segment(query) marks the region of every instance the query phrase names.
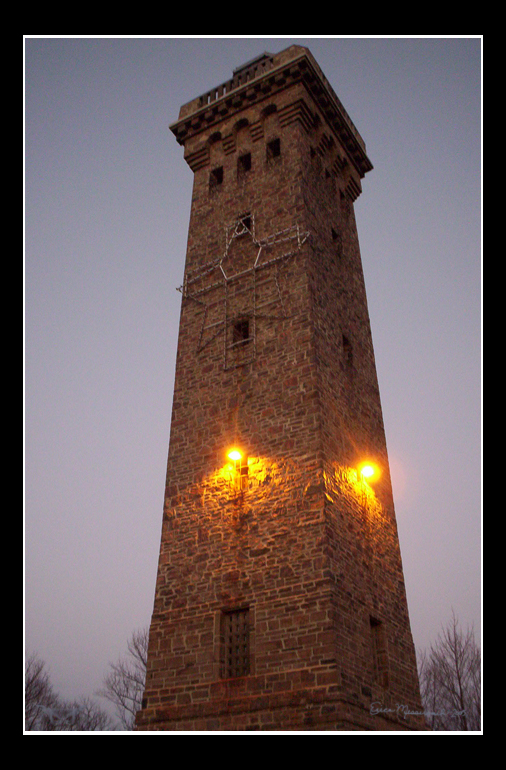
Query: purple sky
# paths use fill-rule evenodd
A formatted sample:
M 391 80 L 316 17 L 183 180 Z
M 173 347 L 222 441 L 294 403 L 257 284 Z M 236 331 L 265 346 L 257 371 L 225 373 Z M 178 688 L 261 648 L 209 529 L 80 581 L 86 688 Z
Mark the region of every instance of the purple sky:
M 374 170 L 365 177 L 356 212 L 394 488 L 394 494 L 413 635 L 418 650 L 431 643 L 454 610 L 464 627 L 473 624 L 479 639 L 481 604 L 481 38 L 29 38 L 25 38 L 25 635 L 27 652 L 36 651 L 47 662 L 55 688 L 64 697 L 92 696 L 133 631 L 150 623 L 157 569 L 179 313 L 193 175 L 167 125 L 177 119 L 180 105 L 230 78 L 234 68 L 265 51 L 275 53 L 295 43 L 309 47 L 365 141 Z

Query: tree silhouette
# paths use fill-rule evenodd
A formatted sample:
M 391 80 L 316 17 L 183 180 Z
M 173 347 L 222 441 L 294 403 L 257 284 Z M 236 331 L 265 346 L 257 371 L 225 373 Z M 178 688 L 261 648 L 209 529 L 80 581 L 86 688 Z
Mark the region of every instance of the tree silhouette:
M 422 701 L 428 727 L 436 731 L 479 731 L 481 727 L 481 652 L 476 643 L 473 628 L 463 632 L 454 613 L 452 619 L 442 631 L 433 645 L 420 655 L 419 675 Z
M 97 694 L 106 699 L 115 706 L 117 715 L 124 729 L 133 731 L 136 713 L 140 710 L 145 685 L 147 661 L 148 628 L 134 631 L 127 644 L 128 652 L 127 656 L 119 659 L 116 663 L 110 665 L 111 670 L 104 680 L 104 686 Z

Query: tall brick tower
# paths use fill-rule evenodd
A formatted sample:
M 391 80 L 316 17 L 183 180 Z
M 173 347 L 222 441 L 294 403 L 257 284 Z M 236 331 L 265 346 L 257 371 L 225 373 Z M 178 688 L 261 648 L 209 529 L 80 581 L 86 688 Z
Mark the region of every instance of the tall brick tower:
M 353 205 L 361 190 L 361 180 L 372 167 L 363 141 L 308 49 L 293 45 L 275 56 L 267 53 L 235 70 L 232 79 L 182 107 L 173 131 L 195 176 L 184 279 L 159 566 L 150 634 L 145 695 L 137 720 L 137 730 L 422 730 L 416 662 L 409 621 L 366 298 Z

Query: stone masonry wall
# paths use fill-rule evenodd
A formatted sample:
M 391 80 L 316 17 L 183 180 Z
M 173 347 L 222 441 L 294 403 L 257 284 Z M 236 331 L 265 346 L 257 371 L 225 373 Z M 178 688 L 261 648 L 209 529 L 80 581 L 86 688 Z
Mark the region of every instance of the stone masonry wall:
M 160 554 L 149 645 L 145 697 L 136 722 L 138 730 L 274 730 L 417 729 L 420 719 L 391 710 L 373 714 L 375 701 L 391 706 L 401 697 L 412 710 L 418 703 L 416 671 L 407 610 L 353 204 L 361 185 L 357 161 L 329 125 L 320 103 L 293 67 L 281 77 L 274 58 L 269 64 L 275 75 L 226 103 L 218 101 L 205 122 L 203 109 L 192 121 L 192 109 L 185 108 L 180 137 L 194 180 L 182 303 Z M 248 675 L 224 676 L 223 617 L 231 610 L 248 611 Z M 364 453 L 373 456 L 385 471 L 376 492 L 357 477 L 356 464 Z M 226 457 L 232 445 L 242 448 L 241 469 Z

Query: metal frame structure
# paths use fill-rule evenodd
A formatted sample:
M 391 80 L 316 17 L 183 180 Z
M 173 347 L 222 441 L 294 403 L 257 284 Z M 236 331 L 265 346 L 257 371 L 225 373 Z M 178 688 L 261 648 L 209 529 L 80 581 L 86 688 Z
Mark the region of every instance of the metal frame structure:
M 197 346 L 197 353 L 201 352 L 215 339 L 223 333 L 224 339 L 223 366 L 225 370 L 248 363 L 256 357 L 256 321 L 259 317 L 280 320 L 288 319 L 279 284 L 279 267 L 282 261 L 295 257 L 309 237 L 309 232 L 301 230 L 298 224 L 261 239 L 255 236 L 255 219 L 253 214 L 245 213 L 225 228 L 225 250 L 219 259 L 209 262 L 197 269 L 186 273 L 183 285 L 179 289 L 185 299 L 190 299 L 202 306 L 204 311 Z M 230 314 L 230 288 L 232 283 L 240 279 L 247 280 L 246 276 L 252 276 L 252 300 L 251 307 L 245 310 L 241 317 L 247 317 L 250 322 L 249 337 L 236 341 L 230 339 L 229 327 L 236 317 Z M 244 270 L 234 273 L 230 250 L 235 239 L 249 235 L 256 250 L 252 264 Z M 273 278 L 276 290 L 276 297 L 260 304 L 257 290 L 257 275 L 259 271 L 274 267 L 276 271 Z M 221 290 L 221 310 L 219 319 L 207 323 L 211 304 L 205 297 L 213 290 Z M 276 304 L 281 304 L 281 314 L 260 313 L 267 307 Z M 265 259 L 271 248 L 282 249 L 281 253 L 274 257 Z M 285 242 L 289 247 L 287 251 L 283 250 Z M 216 281 L 212 278 L 216 273 Z

